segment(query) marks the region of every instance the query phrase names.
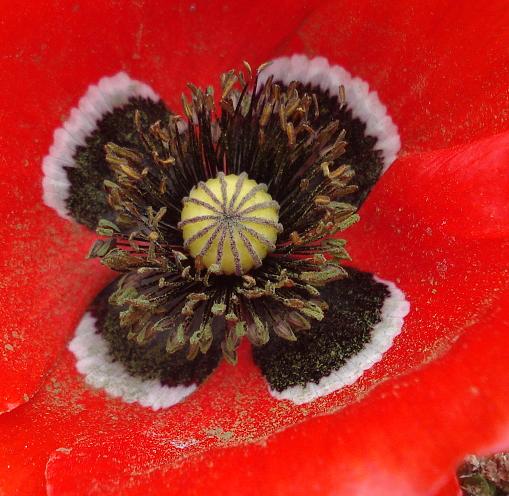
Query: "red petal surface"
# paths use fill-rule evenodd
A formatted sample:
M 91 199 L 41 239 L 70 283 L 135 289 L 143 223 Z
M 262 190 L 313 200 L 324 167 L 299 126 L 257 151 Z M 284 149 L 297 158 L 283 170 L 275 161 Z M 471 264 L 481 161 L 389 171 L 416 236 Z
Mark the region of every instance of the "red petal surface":
M 297 52 L 328 57 L 330 61 L 344 66 L 355 75 L 363 78 L 377 91 L 400 129 L 404 152 L 424 151 L 464 143 L 505 130 L 509 123 L 509 29 L 509 10 L 506 0 L 452 2 L 448 0 L 430 0 L 415 2 L 374 0 L 325 1 L 306 20 L 293 38 L 280 48 L 279 54 L 285 55 Z
M 190 495 L 294 495 L 311 496 L 336 495 L 371 496 L 460 495 L 454 479 L 455 469 L 465 453 L 506 449 L 509 442 L 509 412 L 507 406 L 507 393 L 509 381 L 506 364 L 509 359 L 509 292 L 504 299 L 485 322 L 474 325 L 446 356 L 422 370 L 383 385 L 362 401 L 334 414 L 315 418 L 267 438 L 261 437 L 250 440 L 250 445 L 190 454 L 180 463 L 171 460 L 164 468 L 134 476 L 139 460 L 133 458 L 130 467 L 125 460 L 123 494 L 127 496 L 169 494 Z M 100 483 L 118 469 L 118 458 L 124 460 L 123 445 L 78 446 L 69 453 L 61 451 L 54 454 L 47 467 L 48 482 L 54 495 L 73 495 L 77 487 L 85 494 L 118 494 L 119 486 L 113 484 L 109 487 Z M 141 448 L 150 454 L 154 448 L 154 440 L 144 435 Z M 88 464 L 87 483 L 81 487 L 83 464 Z M 124 439 L 123 443 L 140 442 L 140 438 Z
M 205 486 L 211 494 L 289 494 L 284 487 L 295 489 L 294 494 L 364 494 L 376 487 L 379 494 L 432 495 L 451 482 L 454 466 L 465 452 L 503 447 L 509 440 L 509 418 L 506 395 L 509 379 L 506 364 L 509 357 L 507 261 L 509 257 L 505 198 L 499 194 L 508 180 L 509 132 L 457 150 L 446 150 L 398 161 L 382 179 L 361 210 L 362 220 L 350 234 L 350 251 L 358 266 L 398 282 L 413 306 L 401 334 L 387 354 L 354 385 L 309 404 L 297 406 L 271 398 L 245 347 L 236 368 L 223 364 L 193 396 L 170 410 L 155 412 L 107 398 L 100 392 L 88 390 L 73 369 L 73 357 L 67 352 L 41 392 L 31 402 L 0 419 L 9 438 L 0 449 L 10 467 L 1 478 L 8 494 L 29 486 L 32 494 L 44 493 L 44 468 L 51 494 L 160 494 L 164 487 L 178 494 L 202 494 Z M 480 229 L 497 221 L 498 232 Z M 240 446 L 232 451 L 209 451 L 226 446 Z M 469 208 L 476 198 L 484 208 Z M 470 170 L 469 175 L 457 175 L 462 168 Z
M 45 470 L 50 494 L 161 494 L 162 487 L 173 493 L 272 494 L 342 494 L 436 494 L 452 489 L 451 470 L 464 452 L 508 447 L 507 395 L 508 301 L 501 296 L 507 284 L 507 201 L 503 196 L 509 164 L 506 134 L 462 149 L 412 157 L 395 163 L 363 208 L 361 222 L 350 235 L 350 250 L 358 266 L 398 282 L 413 305 L 404 330 L 387 356 L 355 385 L 301 408 L 271 399 L 245 348 L 238 368 L 223 365 L 194 396 L 171 410 L 155 413 L 87 389 L 75 373 L 72 356 L 66 352 L 33 401 L 2 417 L 0 486 L 6 494 L 45 494 Z M 203 85 L 215 74 L 247 57 L 255 64 L 273 54 L 297 51 L 324 55 L 367 80 L 380 94 L 400 128 L 405 151 L 419 151 L 469 141 L 507 128 L 509 66 L 506 29 L 509 14 L 504 1 L 468 5 L 435 0 L 411 5 L 378 1 L 322 4 L 291 39 L 287 37 L 304 16 L 307 6 L 282 1 L 263 12 L 256 4 L 236 2 L 77 4 L 39 4 L 3 6 L 0 42 L 2 48 L 0 106 L 4 130 L 0 133 L 2 184 L 2 267 L 0 312 L 9 348 L 1 349 L 3 409 L 10 409 L 38 387 L 44 370 L 53 360 L 106 275 L 82 260 L 89 242 L 81 229 L 66 224 L 40 204 L 40 162 L 51 142 L 51 132 L 92 81 L 122 69 L 151 84 L 173 105 L 188 78 Z M 341 407 L 365 396 L 380 381 L 442 356 L 421 370 L 385 383 L 357 404 Z M 209 448 L 235 445 L 239 448 L 211 452 Z
M 123 70 L 150 84 L 172 105 L 176 106 L 186 81 L 191 80 L 199 84 L 215 83 L 219 73 L 233 65 L 238 66 L 245 56 L 255 65 L 263 62 L 300 22 L 314 2 L 298 5 L 286 0 L 261 13 L 252 2 L 236 1 L 158 2 L 47 2 L 13 3 L 3 5 L 0 26 L 0 43 L 2 54 L 0 61 L 0 140 L 1 232 L 0 317 L 4 340 L 0 349 L 2 380 L 0 386 L 0 412 L 9 410 L 28 399 L 40 385 L 42 376 L 64 345 L 92 297 L 110 276 L 90 262 L 83 260 L 93 239 L 85 230 L 63 221 L 41 203 L 41 161 L 52 141 L 52 134 L 90 84 L 102 77 Z

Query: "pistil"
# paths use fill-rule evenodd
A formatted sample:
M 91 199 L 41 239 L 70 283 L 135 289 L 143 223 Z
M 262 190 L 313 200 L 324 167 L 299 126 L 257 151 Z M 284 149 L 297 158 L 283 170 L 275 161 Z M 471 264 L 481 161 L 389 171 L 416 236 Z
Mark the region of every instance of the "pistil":
M 259 266 L 268 253 L 275 250 L 275 241 L 282 228 L 278 221 L 279 204 L 266 192 L 267 187 L 248 178 L 246 172 L 239 175 L 230 174 L 226 176 L 220 171 L 217 177 L 204 182 L 200 182 L 183 201 L 181 220 L 179 227 L 183 230 L 184 248 L 195 258 L 199 257 L 206 268 L 216 265 L 218 273 L 229 275 L 242 275 Z

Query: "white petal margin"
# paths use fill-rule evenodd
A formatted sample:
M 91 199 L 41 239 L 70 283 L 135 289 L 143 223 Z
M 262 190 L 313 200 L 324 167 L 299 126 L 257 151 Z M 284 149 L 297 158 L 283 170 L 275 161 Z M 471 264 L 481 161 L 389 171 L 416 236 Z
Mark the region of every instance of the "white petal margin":
M 136 402 L 145 407 L 155 410 L 166 409 L 180 402 L 196 390 L 197 385 L 171 387 L 161 384 L 158 379 L 144 380 L 130 375 L 121 363 L 114 361 L 110 354 L 107 341 L 97 332 L 96 319 L 90 312 L 86 312 L 76 330 L 75 336 L 69 344 L 68 348 L 76 356 L 76 367 L 79 373 L 83 375 L 87 384 L 97 389 L 102 389 L 112 396 L 121 399 L 127 403 L 132 403 Z
M 281 392 L 269 388 L 270 394 L 278 400 L 288 400 L 296 404 L 304 404 L 310 402 L 339 390 L 356 382 L 363 374 L 367 370 L 382 359 L 383 354 L 391 347 L 394 339 L 402 330 L 404 319 L 410 310 L 410 304 L 406 299 L 404 294 L 393 282 L 384 280 L 374 276 L 376 281 L 385 285 L 390 293 L 384 302 L 381 311 L 381 321 L 373 327 L 371 339 L 361 351 L 347 360 L 341 368 L 322 378 L 318 384 L 310 382 L 303 386 L 299 385 L 287 388 Z
M 387 108 L 380 100 L 376 91 L 370 91 L 368 83 L 359 77 L 354 77 L 344 68 L 338 65 L 330 65 L 327 59 L 323 57 L 318 57 L 311 59 L 304 55 L 294 55 L 290 57 L 281 57 L 273 60 L 259 75 L 259 86 L 263 85 L 270 75 L 274 76 L 274 81 L 280 81 L 286 85 L 295 80 L 305 84 L 311 84 L 320 88 L 331 95 L 339 95 L 339 85 L 344 85 L 346 96 L 346 107 L 352 110 L 353 118 L 359 118 L 366 126 L 366 134 L 377 138 L 376 149 L 382 152 L 384 167 L 382 173 L 384 173 L 394 161 L 401 147 L 401 142 L 397 127 L 387 112 Z
M 48 155 L 44 157 L 42 164 L 44 176 L 43 181 L 43 200 L 46 205 L 54 209 L 62 218 L 71 219 L 66 203 L 69 195 L 70 184 L 64 167 L 75 167 L 73 158 L 78 147 L 85 145 L 86 140 L 94 131 L 98 122 L 103 116 L 117 108 L 123 106 L 133 97 L 140 97 L 157 102 L 161 99 L 147 84 L 130 78 L 125 72 L 120 72 L 113 76 L 101 78 L 96 85 L 90 85 L 76 107 L 71 110 L 69 117 L 62 127 L 55 130 L 51 147 Z

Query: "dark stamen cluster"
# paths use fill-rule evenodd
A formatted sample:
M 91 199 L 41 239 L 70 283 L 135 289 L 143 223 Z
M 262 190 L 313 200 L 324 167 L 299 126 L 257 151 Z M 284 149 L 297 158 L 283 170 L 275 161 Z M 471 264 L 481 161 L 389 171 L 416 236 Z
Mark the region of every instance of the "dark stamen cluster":
M 157 336 L 164 336 L 168 354 L 187 347 L 188 358 L 207 352 L 219 329 L 223 336 L 222 348 L 226 359 L 235 364 L 238 344 L 245 334 L 254 345 L 264 345 L 272 332 L 288 340 L 296 340 L 295 332 L 310 329 L 312 320 L 322 320 L 327 304 L 320 298 L 319 287 L 347 275 L 339 263 L 348 257 L 343 241 L 332 237 L 358 220 L 355 207 L 340 200 L 357 189 L 350 182 L 354 174 L 349 165 L 340 163 L 347 144 L 339 122 L 333 120 L 314 128 L 310 121 L 317 122 L 318 104 L 314 94 L 299 93 L 296 82 L 284 89 L 270 79 L 256 92 L 257 78 L 246 63 L 246 73 L 231 71 L 222 75 L 218 111 L 212 87 L 202 90 L 190 84 L 192 99 L 182 98 L 185 118 L 175 115 L 144 128 L 140 112 L 136 112 L 135 123 L 142 147 L 130 150 L 110 142 L 105 148 L 106 158 L 115 180 L 104 181 L 109 203 L 116 213 L 115 221 L 101 220 L 97 231 L 103 238 L 95 243 L 90 252 L 112 269 L 124 273 L 109 303 L 120 306 L 120 325 L 128 330 L 127 336 L 142 345 Z M 186 252 L 180 226 L 183 201 L 198 183 L 217 177 L 220 173 L 242 175 L 267 186 L 268 192 L 279 207 L 279 221 L 282 226 L 274 249 L 258 267 L 242 275 L 224 275 L 215 264 L 206 268 L 200 256 L 193 258 Z

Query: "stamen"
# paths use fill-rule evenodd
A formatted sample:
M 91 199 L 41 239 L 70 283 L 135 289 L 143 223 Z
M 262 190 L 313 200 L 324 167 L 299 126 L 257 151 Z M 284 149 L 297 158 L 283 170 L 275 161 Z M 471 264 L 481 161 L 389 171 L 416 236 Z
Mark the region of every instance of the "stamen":
M 236 348 L 245 334 L 255 346 L 264 345 L 272 334 L 292 342 L 323 318 L 327 308 L 318 288 L 347 275 L 340 264 L 348 255 L 342 242 L 325 243 L 331 235 L 346 228 L 358 219 L 355 207 L 339 200 L 357 190 L 350 182 L 354 174 L 351 167 L 344 163 L 348 137 L 337 109 L 342 105 L 341 98 L 329 99 L 296 81 L 276 86 L 269 77 L 261 91 L 255 90 L 260 69 L 252 76 L 231 71 L 222 77 L 220 109 L 216 109 L 212 91 L 190 85 L 191 95 L 183 99 L 186 124 L 176 114 L 151 122 L 141 109 L 132 111 L 133 123 L 125 125 L 133 135 L 132 146 L 124 147 L 117 143 L 105 144 L 105 164 L 109 168 L 104 187 L 112 215 L 99 223 L 98 234 L 109 238 L 94 245 L 89 256 L 98 256 L 105 265 L 124 274 L 109 302 L 119 313 L 119 324 L 131 344 L 141 347 L 158 342 L 166 352 L 194 360 L 208 351 L 213 338 L 223 340 L 216 344 L 230 363 L 236 363 Z

